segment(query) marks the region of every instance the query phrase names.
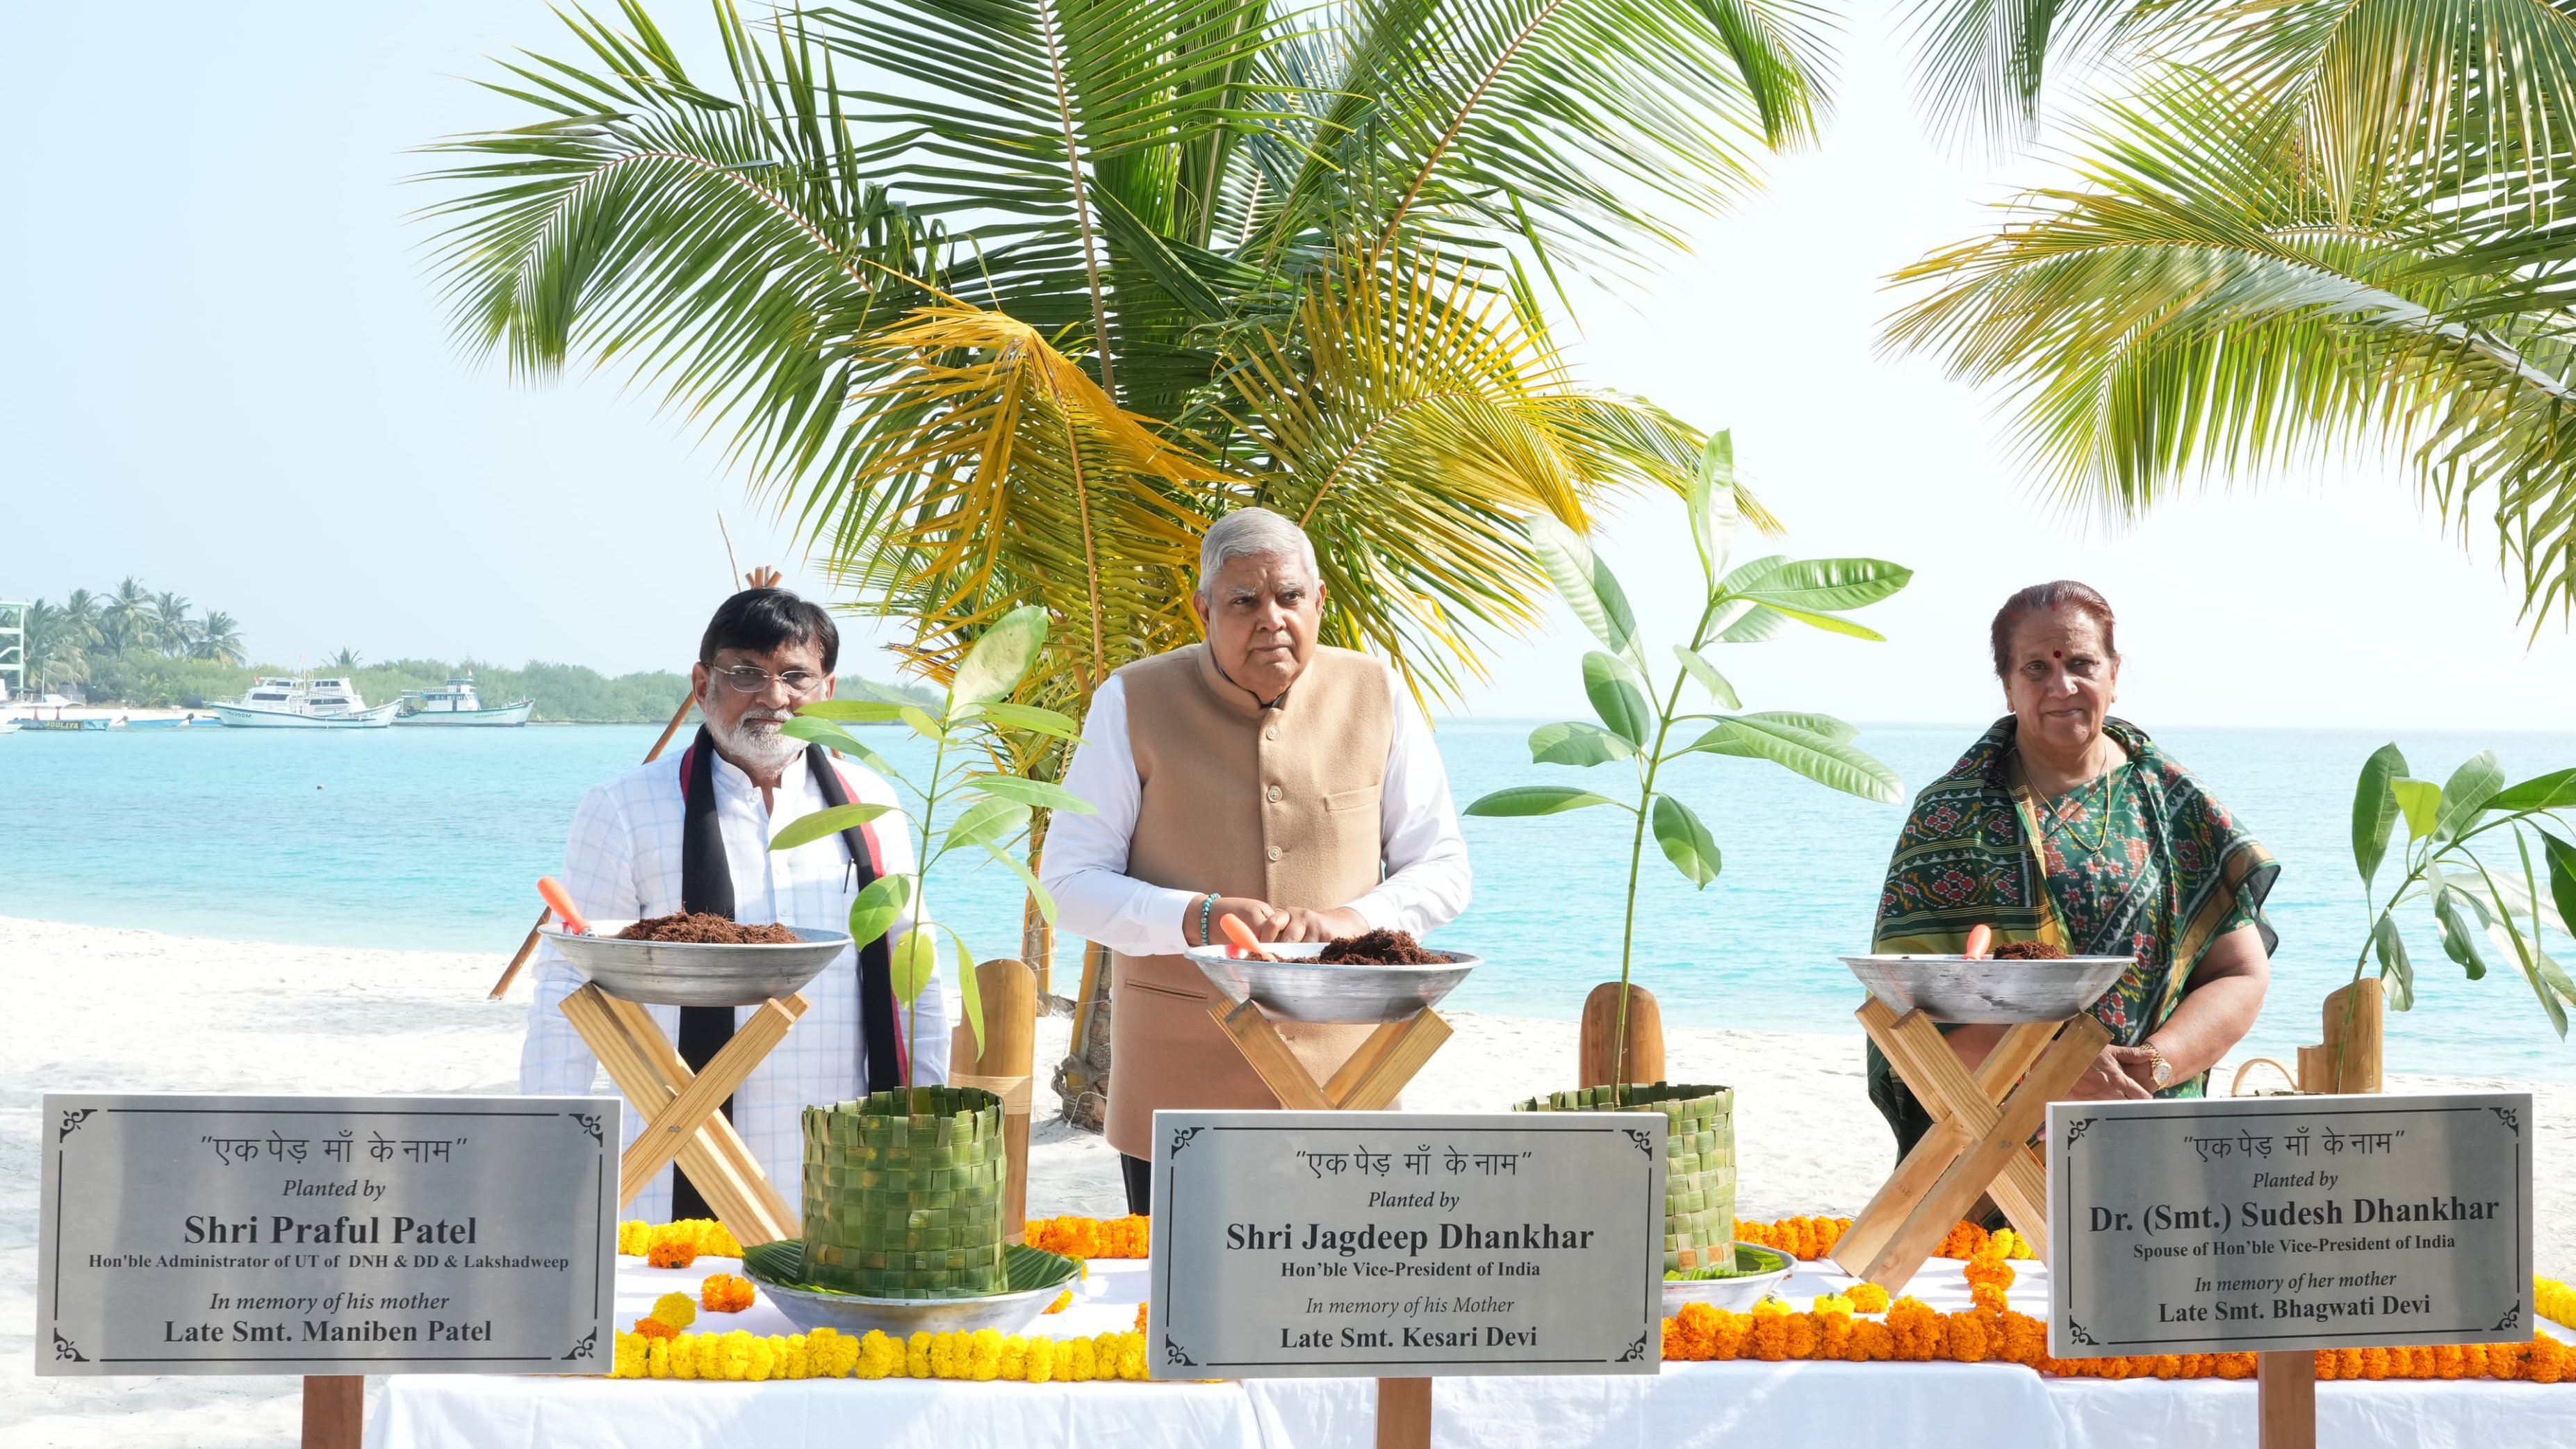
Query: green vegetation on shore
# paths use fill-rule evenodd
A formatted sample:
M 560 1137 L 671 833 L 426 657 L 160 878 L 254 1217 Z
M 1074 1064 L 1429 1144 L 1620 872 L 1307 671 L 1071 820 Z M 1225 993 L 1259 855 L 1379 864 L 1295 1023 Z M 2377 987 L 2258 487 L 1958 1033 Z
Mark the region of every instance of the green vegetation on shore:
M 484 701 L 496 705 L 531 699 L 536 720 L 561 723 L 661 723 L 667 721 L 688 691 L 688 675 L 671 670 L 641 671 L 610 677 L 586 666 L 534 661 L 517 668 L 470 660 L 453 665 L 439 660 L 400 659 L 377 665 L 349 664 L 356 656 L 344 650 L 341 663 L 326 663 L 316 668 L 346 674 L 370 703 L 385 703 L 404 693 L 439 688 L 452 676 L 471 674 Z M 196 706 L 240 698 L 256 675 L 291 675 L 299 671 L 282 665 L 242 666 L 168 657 L 140 650 L 89 659 L 89 701 L 145 707 Z M 916 704 L 939 696 L 918 686 L 879 683 L 848 676 L 842 680 L 841 696 Z

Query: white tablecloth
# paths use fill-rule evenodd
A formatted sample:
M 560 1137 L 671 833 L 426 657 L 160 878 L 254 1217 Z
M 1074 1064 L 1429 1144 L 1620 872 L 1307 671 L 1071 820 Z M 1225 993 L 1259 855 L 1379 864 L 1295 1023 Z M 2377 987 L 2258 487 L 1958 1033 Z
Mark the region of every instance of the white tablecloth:
M 892 1449 L 1371 1449 L 1375 1382 L 1350 1378 L 1217 1383 L 980 1384 L 930 1380 L 816 1380 L 754 1384 L 539 1377 L 394 1375 L 367 1424 L 368 1449 L 669 1449 L 697 1445 L 761 1449 L 887 1446 Z M 1655 1376 L 1441 1379 L 1434 1386 L 1434 1443 L 1444 1449 L 1740 1449 L 1850 1442 L 1876 1449 L 2153 1449 L 2255 1442 L 2255 1391 L 2252 1382 L 2053 1380 L 2011 1365 L 1730 1362 L 1667 1365 Z M 2318 1442 L 2347 1449 L 2504 1449 L 2576 1443 L 2576 1386 L 2464 1381 L 2320 1384 Z M 1073 1308 L 1042 1319 L 1031 1331 L 1067 1337 L 1130 1327 L 1145 1281 L 1142 1262 L 1100 1262 Z M 710 1272 L 739 1270 L 731 1260 L 703 1259 L 690 1270 L 654 1270 L 621 1258 L 617 1296 L 620 1327 L 645 1314 L 661 1292 L 690 1291 Z M 1959 1265 L 1935 1260 L 1908 1290 L 1945 1312 L 1968 1305 Z M 740 1315 L 702 1315 L 698 1328 L 787 1334 L 795 1329 L 764 1299 Z M 2046 1269 L 2019 1262 L 2014 1307 L 2045 1311 Z M 1783 1289 L 1794 1302 L 1852 1281 L 1808 1266 Z

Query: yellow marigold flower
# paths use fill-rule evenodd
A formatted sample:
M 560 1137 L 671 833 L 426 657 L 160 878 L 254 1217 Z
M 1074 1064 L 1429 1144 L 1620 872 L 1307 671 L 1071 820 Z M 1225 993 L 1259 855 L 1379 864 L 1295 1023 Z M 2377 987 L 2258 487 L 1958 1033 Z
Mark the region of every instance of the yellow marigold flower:
M 1856 1311 L 1853 1299 L 1843 1294 L 1820 1295 L 1814 1299 L 1810 1311 L 1820 1315 L 1848 1315 Z
M 911 1334 L 905 1345 L 905 1369 L 908 1376 L 915 1378 L 932 1378 L 932 1354 L 933 1336 L 924 1330 Z
M 722 1335 L 724 1376 L 727 1381 L 743 1381 L 749 1378 L 754 1352 L 754 1338 L 747 1331 L 736 1329 Z
M 656 1299 L 649 1317 L 676 1330 L 687 1330 L 696 1321 L 696 1305 L 688 1294 L 676 1292 L 662 1294 Z
M 1120 1379 L 1128 1381 L 1144 1381 L 1148 1375 L 1147 1355 L 1145 1341 L 1141 1333 L 1124 1334 L 1119 1359 Z
M 968 1345 L 968 1376 L 979 1382 L 989 1382 L 999 1377 L 1003 1345 L 1003 1337 L 997 1329 L 987 1328 L 974 1331 Z
M 1094 1378 L 1096 1365 L 1095 1349 L 1091 1340 L 1084 1338 L 1072 1339 L 1066 1347 L 1069 1370 L 1066 1376 L 1073 1382 L 1088 1382 Z
M 648 1345 L 646 1368 L 648 1376 L 655 1379 L 667 1379 L 670 1375 L 671 1342 L 663 1340 L 655 1340 Z
M 1863 1282 L 1846 1291 L 1857 1313 L 1881 1313 L 1886 1311 L 1890 1303 L 1890 1296 L 1885 1288 L 1877 1284 Z
M 646 1341 L 642 1336 L 630 1333 L 618 1332 L 614 1342 L 610 1377 L 629 1378 L 640 1376 L 646 1353 Z
M 1044 1384 L 1053 1377 L 1056 1359 L 1056 1345 L 1052 1339 L 1039 1337 L 1030 1339 L 1026 1368 L 1026 1381 L 1032 1384 Z
M 1016 1382 L 1025 1380 L 1030 1346 L 1029 1339 L 1021 1335 L 1010 1335 L 1005 1338 L 1001 1355 L 1000 1378 Z
M 869 1380 L 879 1380 L 890 1376 L 902 1368 L 905 1356 L 902 1347 L 894 1340 L 878 1330 L 871 1330 L 860 1339 L 857 1367 L 858 1377 Z

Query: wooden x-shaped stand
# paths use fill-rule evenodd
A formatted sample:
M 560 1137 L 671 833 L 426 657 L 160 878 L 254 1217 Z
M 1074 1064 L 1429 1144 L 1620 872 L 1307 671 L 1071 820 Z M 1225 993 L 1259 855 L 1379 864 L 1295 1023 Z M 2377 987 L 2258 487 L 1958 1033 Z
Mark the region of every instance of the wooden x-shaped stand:
M 1972 1075 L 1952 1052 L 1934 1023 L 1919 1010 L 1901 1018 L 1874 997 L 1857 1014 L 1862 1026 L 1935 1121 L 1932 1129 L 1914 1146 L 1837 1243 L 1831 1258 L 1845 1272 L 1896 1291 L 1904 1286 L 1982 1194 L 1988 1193 L 2044 1262 L 2048 1256 L 2046 1167 L 2026 1144 L 2044 1123 L 2047 1104 L 2071 1090 L 2111 1037 L 2091 1015 L 2013 1025 Z
M 1443 1018 L 1427 1008 L 1407 1018 L 1381 1023 L 1326 1083 L 1317 1084 L 1271 1019 L 1249 1000 L 1238 1004 L 1210 1003 L 1209 1014 L 1287 1110 L 1375 1111 L 1391 1103 L 1453 1032 Z M 1376 1449 L 1429 1449 L 1433 1409 L 1430 1378 L 1383 1378 L 1378 1381 Z
M 802 994 L 765 1001 L 699 1073 L 691 1070 L 644 1006 L 608 995 L 591 983 L 565 999 L 560 1007 L 634 1109 L 645 1116 L 643 1129 L 621 1157 L 620 1206 L 632 1201 L 675 1158 L 730 1233 L 745 1246 L 800 1236 L 801 1216 L 769 1181 L 720 1108 L 809 1007 Z

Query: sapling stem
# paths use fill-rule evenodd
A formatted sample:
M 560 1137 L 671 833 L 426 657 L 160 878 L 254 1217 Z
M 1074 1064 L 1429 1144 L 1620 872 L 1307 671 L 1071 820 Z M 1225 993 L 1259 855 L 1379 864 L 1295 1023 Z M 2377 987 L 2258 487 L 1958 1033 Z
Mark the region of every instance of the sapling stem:
M 1676 675 L 1660 712 L 1654 742 L 1640 767 L 1642 785 L 1632 843 L 1624 916 L 1620 990 L 1615 1018 L 1612 1107 L 1624 1105 L 1628 1016 L 1637 897 L 1642 861 L 1642 842 L 1654 797 L 1654 785 L 1664 758 L 1664 745 L 1676 717 L 1679 695 L 1689 672 L 1681 669 Z M 1704 646 L 1706 630 L 1724 596 L 1713 589 L 1688 646 L 1695 651 Z

